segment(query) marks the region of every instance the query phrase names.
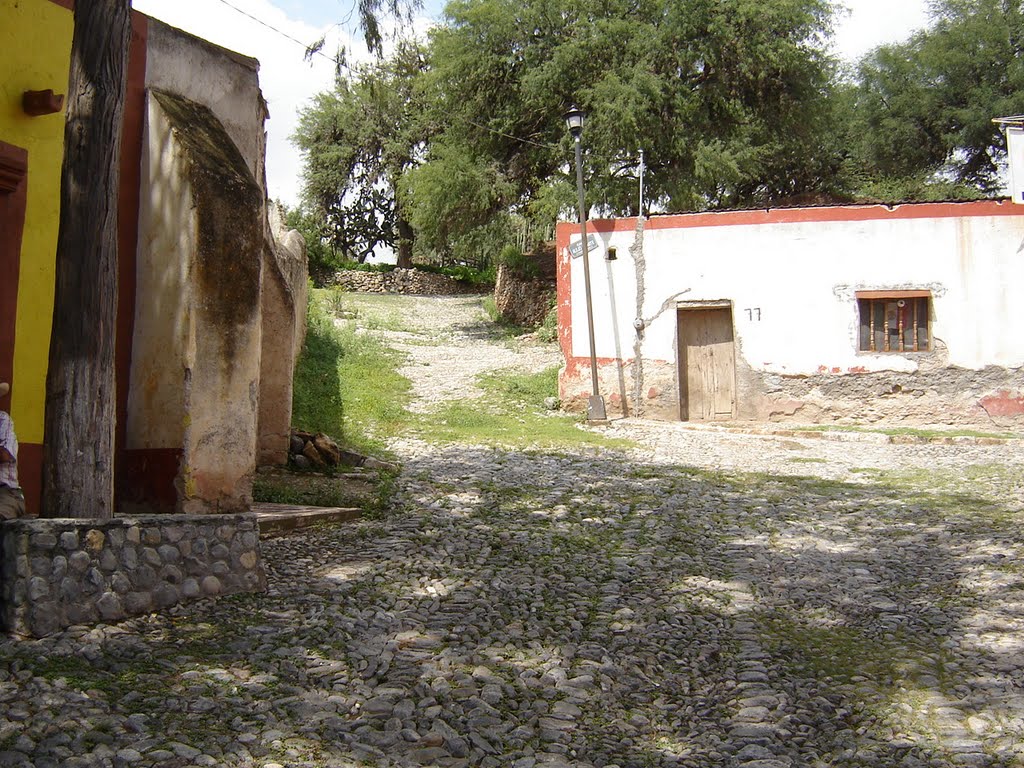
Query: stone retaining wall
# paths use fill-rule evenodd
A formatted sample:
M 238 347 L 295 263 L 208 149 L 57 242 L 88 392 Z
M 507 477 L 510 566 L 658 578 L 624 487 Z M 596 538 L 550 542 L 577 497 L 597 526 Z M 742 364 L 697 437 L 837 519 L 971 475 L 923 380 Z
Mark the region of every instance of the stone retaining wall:
M 266 577 L 260 554 L 258 523 L 252 514 L 223 515 L 168 515 L 112 519 L 107 521 L 68 519 L 22 519 L 0 523 L 0 629 L 21 636 L 44 637 L 71 625 L 113 621 L 170 607 L 187 599 L 266 590 Z
M 555 281 L 543 278 L 524 278 L 517 275 L 515 271 L 504 265 L 499 265 L 495 289 L 495 301 L 497 309 L 502 318 L 517 325 L 528 327 L 538 327 L 544 320 L 555 299 L 556 287 Z
M 479 288 L 444 275 L 413 269 L 396 269 L 389 272 L 370 272 L 355 270 L 342 270 L 335 273 L 331 283 L 353 292 L 388 293 L 415 295 L 451 295 L 481 293 Z

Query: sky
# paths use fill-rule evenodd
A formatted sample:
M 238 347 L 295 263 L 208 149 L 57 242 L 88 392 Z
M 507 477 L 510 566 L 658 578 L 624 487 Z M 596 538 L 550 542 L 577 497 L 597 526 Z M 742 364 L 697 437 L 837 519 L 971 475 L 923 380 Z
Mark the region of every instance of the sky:
M 351 62 L 367 56 L 352 14 L 354 0 L 133 0 L 134 9 L 229 49 L 257 58 L 260 62 L 260 84 L 269 107 L 267 158 L 267 183 L 270 197 L 294 207 L 299 201 L 302 162 L 299 151 L 289 143 L 297 123 L 297 112 L 317 94 L 332 87 L 335 65 L 329 57 L 343 44 Z M 851 62 L 879 44 L 899 41 L 927 24 L 927 0 L 844 0 L 847 11 L 840 16 L 834 43 L 837 55 Z M 423 31 L 442 16 L 443 0 L 425 0 L 415 27 Z M 327 34 L 324 55 L 313 56 L 311 62 L 304 59 L 305 46 Z

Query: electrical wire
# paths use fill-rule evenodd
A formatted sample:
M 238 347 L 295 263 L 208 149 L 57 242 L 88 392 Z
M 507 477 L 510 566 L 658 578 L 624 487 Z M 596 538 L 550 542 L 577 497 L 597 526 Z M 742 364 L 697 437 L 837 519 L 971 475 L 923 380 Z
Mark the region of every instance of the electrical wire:
M 225 0 L 218 0 L 224 5 L 290 41 L 302 46 L 306 51 L 310 52 L 310 46 L 279 29 Z M 514 141 L 544 149 L 559 149 L 558 145 L 541 143 L 499 131 L 471 120 L 467 119 L 468 123 L 478 128 Z M 352 74 L 356 74 L 355 70 L 350 66 L 336 57 L 332 57 L 320 50 L 314 50 L 312 54 L 319 55 L 338 66 L 347 70 Z
M 299 40 L 279 29 L 225 0 L 218 0 L 224 5 L 254 21 L 266 28 L 291 41 L 301 46 L 310 54 L 310 45 Z M 313 50 L 312 54 L 319 55 L 335 64 L 337 66 L 345 69 L 354 74 L 354 70 L 346 63 L 336 57 L 332 57 L 320 50 Z
M 466 122 L 478 128 L 503 137 L 511 139 L 518 142 L 546 149 L 557 149 L 560 147 L 556 144 L 544 144 L 520 137 L 505 133 L 481 124 L 466 118 Z

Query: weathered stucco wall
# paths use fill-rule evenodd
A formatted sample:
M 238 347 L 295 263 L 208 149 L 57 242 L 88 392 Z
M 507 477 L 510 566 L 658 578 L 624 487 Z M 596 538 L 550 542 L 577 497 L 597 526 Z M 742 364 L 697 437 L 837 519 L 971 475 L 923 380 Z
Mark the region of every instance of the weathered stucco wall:
M 177 94 L 208 107 L 221 123 L 240 153 L 252 177 L 261 183 L 265 176 L 265 139 L 264 122 L 268 115 L 266 104 L 259 89 L 258 77 L 259 61 L 212 44 L 154 19 L 150 19 L 148 25 L 146 87 Z
M 255 459 L 261 345 L 260 284 L 264 236 L 262 191 L 217 119 L 207 108 L 176 95 L 155 91 L 150 93 L 145 174 L 147 194 L 143 196 L 138 271 L 138 294 L 127 432 L 129 449 L 180 450 L 176 479 L 176 512 L 240 511 L 249 508 Z
M 263 279 L 261 296 L 262 314 L 262 340 L 257 465 L 283 465 L 287 463 L 291 424 L 291 412 L 294 372 L 305 331 L 305 313 L 308 289 L 308 269 L 304 241 L 298 231 L 286 229 L 276 206 L 271 206 L 268 241 L 273 245 L 264 249 Z
M 190 341 L 195 337 L 189 255 L 197 250 L 192 188 L 187 170 L 188 160 L 173 137 L 172 124 L 155 99 L 149 99 L 147 119 L 143 139 L 142 178 L 146 180 L 146 192 L 141 197 L 136 273 L 136 310 L 132 351 L 132 376 L 128 397 L 127 449 L 131 450 L 150 449 L 181 449 L 186 420 L 185 399 L 185 375 L 191 364 Z
M 136 306 L 125 443 L 130 467 L 141 482 L 130 483 L 122 505 L 129 511 L 211 512 L 245 510 L 251 501 L 251 481 L 255 467 L 261 382 L 263 269 L 275 260 L 265 255 L 274 248 L 266 215 L 264 170 L 266 105 L 259 88 L 257 62 L 150 19 L 146 43 L 145 82 L 148 100 L 140 187 Z M 283 418 L 290 419 L 290 398 Z
M 1024 261 L 1018 252 L 1024 239 L 1024 212 L 1006 202 L 826 208 L 655 217 L 638 230 L 636 219 L 591 223 L 600 247 L 591 257 L 597 358 L 605 398 L 626 400 L 632 410 L 663 418 L 679 417 L 678 305 L 718 300 L 730 308 L 735 338 L 737 405 L 738 418 L 805 421 L 880 420 L 941 423 L 1024 424 L 1024 409 L 1014 406 L 1024 389 L 1024 341 L 1013 329 L 1024 327 Z M 889 354 L 858 352 L 857 290 L 930 290 L 932 349 L 926 352 Z M 562 225 L 559 230 L 559 294 L 560 338 L 568 364 L 561 381 L 563 399 L 572 402 L 589 391 L 589 356 L 581 258 L 572 259 L 566 250 L 576 225 Z M 609 248 L 615 248 L 616 260 L 604 260 Z

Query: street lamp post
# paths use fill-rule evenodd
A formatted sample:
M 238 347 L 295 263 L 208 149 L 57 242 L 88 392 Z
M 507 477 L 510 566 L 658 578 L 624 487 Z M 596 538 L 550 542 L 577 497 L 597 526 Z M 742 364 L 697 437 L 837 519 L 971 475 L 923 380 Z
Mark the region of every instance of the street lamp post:
M 584 112 L 575 106 L 569 110 L 565 117 L 570 134 L 574 139 L 580 222 L 585 294 L 587 314 L 592 388 L 592 393 L 588 401 L 587 419 L 592 422 L 607 421 L 604 399 L 599 392 L 590 273 L 586 210 L 583 177 L 581 139 L 583 128 Z

